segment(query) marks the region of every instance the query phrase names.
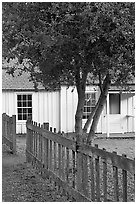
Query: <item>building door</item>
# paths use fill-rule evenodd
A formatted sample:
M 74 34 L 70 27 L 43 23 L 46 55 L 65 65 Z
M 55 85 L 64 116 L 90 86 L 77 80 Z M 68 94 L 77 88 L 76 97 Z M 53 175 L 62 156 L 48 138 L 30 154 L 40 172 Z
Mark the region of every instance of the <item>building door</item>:
M 26 133 L 26 121 L 28 118 L 29 117 L 33 118 L 32 117 L 32 94 L 26 94 L 22 93 L 24 94 L 17 94 L 17 132 L 21 134 Z
M 122 125 L 121 110 L 121 95 L 118 93 L 110 93 L 109 96 L 109 129 L 110 133 L 121 133 L 123 132 Z
M 104 113 L 103 112 L 102 123 L 102 133 L 123 133 L 124 130 L 123 129 L 122 119 L 121 112 L 121 95 L 118 93 L 109 93 L 107 99 L 107 101 Z

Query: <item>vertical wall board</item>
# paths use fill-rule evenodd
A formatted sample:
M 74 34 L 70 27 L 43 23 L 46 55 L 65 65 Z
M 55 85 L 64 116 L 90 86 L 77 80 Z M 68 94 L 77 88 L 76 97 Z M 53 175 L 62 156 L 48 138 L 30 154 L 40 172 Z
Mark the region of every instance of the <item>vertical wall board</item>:
M 42 106 L 43 110 L 43 123 L 47 121 L 47 109 L 46 96 L 45 98 L 46 94 L 46 91 L 45 94 L 43 92 L 43 108 Z
M 78 96 L 76 88 L 75 88 L 72 94 L 72 105 L 73 109 L 72 116 L 72 125 L 73 123 L 72 128 L 72 132 L 76 131 L 75 130 L 75 116 L 77 108 L 78 100 Z
M 67 116 L 66 120 L 66 124 L 68 132 L 72 132 L 74 127 L 74 122 L 73 118 L 75 117 L 75 111 L 73 112 L 74 107 L 73 109 L 74 102 L 73 104 L 74 101 L 73 96 L 74 93 L 72 92 L 73 88 L 71 87 L 68 89 L 66 89 L 66 104 L 67 102 L 66 106 L 66 110 L 67 108 L 66 113 L 67 113 L 66 116 Z
M 38 122 L 39 115 L 38 112 L 38 93 L 36 92 L 35 91 L 32 95 L 32 120 Z
M 134 97 L 132 93 L 130 95 L 129 93 L 128 103 L 127 101 L 128 105 L 128 116 L 130 117 L 127 118 L 128 122 L 128 132 L 133 132 L 134 131 L 133 127 L 134 119 L 134 110 L 133 99 L 134 101 L 133 97 Z
M 9 116 L 16 115 L 16 110 L 15 106 L 16 107 L 15 92 L 11 91 L 6 91 L 8 92 L 2 92 L 2 110 L 3 114 L 4 112 L 9 115 Z
M 49 110 L 49 124 L 52 128 L 53 126 L 53 96 L 52 92 L 47 93 L 49 94 L 48 100 L 49 100 L 48 104 Z
M 60 115 L 61 120 L 61 124 L 60 125 L 61 131 L 67 132 L 66 121 L 66 114 L 67 116 L 66 111 L 66 87 L 64 86 L 61 87 L 61 91 L 60 98 L 61 96 L 60 100 L 60 104 L 61 110 L 60 111 L 61 117 Z
M 41 91 L 39 92 L 38 93 L 39 101 L 38 99 L 39 103 L 38 107 L 39 115 L 39 121 L 38 121 L 41 125 L 44 121 L 43 122 L 44 119 L 43 114 L 44 116 L 43 104 L 44 100 L 43 102 L 43 91 Z M 35 110 L 34 109 L 34 111 L 35 111 Z
M 59 128 L 59 92 L 51 92 L 41 91 L 33 94 L 33 120 L 37 122 L 42 124 L 44 122 L 49 122 L 50 126 L 57 129 L 58 132 Z
M 132 131 L 135 132 L 135 95 L 134 93 L 132 100 L 132 108 L 133 106 L 132 115 L 133 115 L 132 122 Z
M 2 92 L 2 112 L 5 113 L 6 111 L 5 99 L 6 101 L 5 97 L 6 98 L 5 96 L 5 92 Z
M 60 115 L 61 114 L 60 116 L 61 120 L 61 126 L 60 124 L 61 131 L 67 132 L 71 132 L 75 131 L 75 116 L 77 105 L 78 100 L 76 88 L 72 87 L 72 86 L 68 88 L 69 87 L 63 86 L 61 89 L 61 96 L 60 100 L 61 102 L 60 106 L 61 108 L 60 113 L 61 111 Z
M 123 115 L 122 120 L 123 120 L 122 123 L 124 131 L 124 132 L 128 132 L 128 130 L 127 117 L 124 115 L 127 115 L 127 104 L 128 94 L 124 93 L 122 94 L 121 95 L 121 102 L 122 100 L 121 109 L 121 115 Z
M 60 116 L 59 115 L 60 111 L 60 107 L 59 100 L 60 102 L 59 98 L 60 96 L 59 91 L 55 91 L 57 92 L 54 92 L 53 105 L 53 115 L 54 121 L 53 125 L 54 127 L 52 128 L 56 128 L 57 133 L 59 130 Z

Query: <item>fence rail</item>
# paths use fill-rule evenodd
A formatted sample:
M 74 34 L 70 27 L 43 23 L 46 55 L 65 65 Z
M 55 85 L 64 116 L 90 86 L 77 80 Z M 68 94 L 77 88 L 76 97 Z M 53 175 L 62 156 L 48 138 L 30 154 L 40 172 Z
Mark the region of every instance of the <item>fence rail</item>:
M 81 201 L 85 202 L 96 201 L 134 201 L 135 161 L 127 158 L 125 155 L 120 156 L 115 152 L 112 153 L 108 152 L 104 149 L 99 149 L 96 144 L 94 148 L 85 144 L 78 144 L 74 141 L 64 137 L 62 135 L 56 134 L 56 130 L 54 128 L 54 132 L 49 131 L 49 124 L 44 122 L 43 126 L 32 121 L 27 121 L 27 128 L 26 157 L 28 162 L 32 162 L 34 166 L 38 167 L 42 175 L 42 176 L 51 178 L 55 185 L 62 189 L 77 202 Z
M 2 143 L 7 145 L 11 150 L 14 153 L 16 153 L 16 116 L 14 115 L 11 117 L 10 117 L 5 113 L 3 113 L 2 116 Z

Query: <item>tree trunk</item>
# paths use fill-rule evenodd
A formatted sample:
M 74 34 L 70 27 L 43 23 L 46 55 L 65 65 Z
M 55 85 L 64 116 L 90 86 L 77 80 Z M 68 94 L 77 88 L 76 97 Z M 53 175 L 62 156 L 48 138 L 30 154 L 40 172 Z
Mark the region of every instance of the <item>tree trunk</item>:
M 86 83 L 87 75 L 87 71 L 84 72 L 82 78 L 80 76 L 80 70 L 78 70 L 76 76 L 76 85 L 78 96 L 78 103 L 76 112 L 75 117 L 75 130 L 77 143 L 81 142 L 82 138 L 82 132 L 83 134 L 82 126 L 82 122 L 83 114 L 85 99 L 85 93 Z
M 109 75 L 107 75 L 104 82 L 103 91 L 102 91 L 100 96 L 99 99 L 97 108 L 95 113 L 93 117 L 93 121 L 91 126 L 90 131 L 87 138 L 87 144 L 88 144 L 92 145 L 94 140 L 95 135 L 95 131 L 97 127 L 98 122 L 103 109 L 106 101 L 109 88 L 110 84 L 110 80 Z
M 101 94 L 102 94 L 103 90 L 104 89 L 106 85 L 107 77 L 106 77 L 103 83 L 103 85 L 98 86 L 100 87 L 100 89 L 101 93 L 99 98 L 94 110 L 92 111 L 94 112 L 91 112 L 85 124 L 83 129 L 83 133 L 87 133 L 87 131 L 89 127 L 91 124 L 91 122 L 95 114 L 100 103 L 101 98 Z M 100 81 L 99 79 L 100 83 L 101 84 L 102 84 L 101 81 L 100 74 L 99 77 Z
M 96 111 L 99 103 L 97 103 L 94 110 L 91 112 L 84 126 L 83 131 L 84 134 L 88 132 L 87 131 L 90 125 Z M 98 100 L 98 102 L 99 102 L 99 101 Z
M 79 96 L 78 94 L 78 103 L 76 112 L 75 117 L 75 131 L 77 136 L 78 134 L 78 137 L 81 137 L 77 140 L 81 139 L 83 131 L 82 128 L 82 123 L 83 113 L 85 98 L 85 93 L 83 90 L 82 92 Z

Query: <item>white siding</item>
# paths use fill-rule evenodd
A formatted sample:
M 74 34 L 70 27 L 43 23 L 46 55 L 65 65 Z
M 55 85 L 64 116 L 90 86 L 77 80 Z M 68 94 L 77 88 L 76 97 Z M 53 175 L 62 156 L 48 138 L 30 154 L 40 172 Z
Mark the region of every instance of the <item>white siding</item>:
M 17 117 L 17 94 L 25 94 L 29 93 L 32 94 L 32 119 L 38 123 L 44 124 L 42 123 L 44 122 L 49 122 L 50 126 L 51 127 L 56 128 L 58 132 L 59 131 L 60 123 L 59 117 L 60 113 L 59 102 L 59 91 L 57 92 L 48 92 L 44 91 L 36 92 L 12 92 L 8 91 L 2 93 L 2 111 L 3 113 L 7 113 L 9 116 L 16 115 Z M 16 127 L 16 132 L 20 134 L 25 133 L 26 133 L 26 121 L 18 121 L 18 118 L 16 117 L 17 124 Z
M 61 116 L 61 122 L 60 127 L 61 125 L 61 131 L 67 132 L 71 132 L 75 131 L 75 116 L 77 105 L 78 100 L 76 88 L 74 90 L 73 87 L 70 87 L 68 88 L 64 86 L 61 88 L 61 102 L 60 100 L 61 104 L 60 106 L 61 108 L 60 112 Z
M 49 122 L 50 127 L 56 128 L 58 132 L 59 130 L 59 122 L 60 124 L 59 117 L 59 112 L 60 110 L 59 105 L 60 107 L 59 100 L 59 92 L 49 92 L 42 91 L 38 92 L 34 92 L 33 95 L 33 121 L 35 121 L 39 123 L 43 124 L 43 122 Z
M 75 132 L 75 115 L 77 106 L 78 98 L 76 88 L 70 87 L 63 86 L 60 91 L 52 92 L 41 91 L 37 92 L 22 92 L 4 91 L 2 94 L 2 112 L 4 112 L 11 116 L 12 115 L 17 115 L 17 94 L 25 94 L 29 93 L 32 94 L 32 119 L 38 123 L 49 122 L 50 127 L 56 128 L 58 133 L 58 131 L 71 132 Z M 114 117 L 110 118 L 109 122 L 111 126 L 110 131 L 114 131 L 118 128 L 120 129 L 120 132 L 134 132 L 134 111 L 135 107 L 134 100 L 134 94 L 130 93 L 122 93 L 121 96 L 121 113 L 116 120 L 114 125 Z M 107 122 L 106 105 L 100 117 L 99 122 L 97 128 L 97 132 L 100 133 L 100 132 L 105 133 L 107 132 Z M 26 133 L 26 121 L 17 121 L 17 133 Z M 85 91 L 94 91 L 95 87 L 87 86 Z M 85 122 L 83 121 L 83 127 Z M 117 124 L 119 127 L 116 127 Z M 99 98 L 99 91 L 98 96 Z
M 2 112 L 8 114 L 10 116 L 15 115 L 16 113 L 16 106 L 15 93 L 13 92 L 7 91 L 9 92 L 3 92 L 2 95 Z

